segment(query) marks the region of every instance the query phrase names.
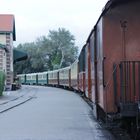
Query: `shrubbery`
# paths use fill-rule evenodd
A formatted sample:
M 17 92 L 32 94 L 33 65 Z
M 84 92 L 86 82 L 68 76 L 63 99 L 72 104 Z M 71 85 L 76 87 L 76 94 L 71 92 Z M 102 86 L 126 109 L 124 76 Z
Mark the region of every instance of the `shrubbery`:
M 0 71 L 0 97 L 2 94 L 4 89 L 5 83 L 5 73 L 2 71 Z

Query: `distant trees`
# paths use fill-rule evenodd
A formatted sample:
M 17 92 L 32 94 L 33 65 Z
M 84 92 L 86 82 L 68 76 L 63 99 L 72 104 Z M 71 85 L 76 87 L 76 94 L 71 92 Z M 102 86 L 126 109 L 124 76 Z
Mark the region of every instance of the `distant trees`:
M 67 30 L 63 28 L 59 28 L 56 32 L 56 30 L 53 30 L 49 31 L 49 33 L 47 37 L 45 36 L 43 36 L 37 39 L 36 42 L 21 44 L 20 43 L 17 47 L 17 49 L 22 50 L 28 53 L 29 58 L 25 61 L 22 61 L 17 63 L 14 65 L 14 69 L 16 73 L 23 73 L 40 72 L 50 70 L 52 70 L 68 66 L 69 65 L 74 62 L 74 61 L 77 57 L 78 53 L 78 48 L 79 47 L 75 46 L 75 40 L 73 35 Z

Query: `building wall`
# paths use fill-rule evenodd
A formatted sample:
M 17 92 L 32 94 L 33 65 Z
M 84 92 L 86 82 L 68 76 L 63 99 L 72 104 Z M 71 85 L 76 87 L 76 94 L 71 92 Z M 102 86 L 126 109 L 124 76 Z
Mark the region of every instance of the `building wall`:
M 5 50 L 1 48 L 0 49 L 0 70 L 6 71 L 6 55 L 5 57 L 6 53 L 5 55 Z
M 6 35 L 4 34 L 0 34 L 0 43 L 6 45 Z
M 3 70 L 6 74 L 6 51 L 2 48 L 0 48 L 0 70 Z M 6 45 L 6 34 L 0 34 L 0 44 L 5 45 Z
M 6 53 L 4 49 L 0 49 L 0 70 L 3 70 L 6 74 Z
M 6 33 L 6 46 L 8 50 L 7 54 L 6 55 L 6 68 L 7 72 L 6 75 L 7 75 L 6 79 L 6 83 L 7 87 L 5 88 L 10 89 L 11 89 L 11 85 L 13 82 L 13 46 L 12 33 L 8 33 L 7 35 Z
M 6 33 L 4 34 L 0 34 L 0 44 L 6 45 L 7 50 L 8 49 L 7 53 L 4 49 L 0 49 L 0 70 L 1 68 L 4 72 L 5 70 L 6 78 L 6 88 L 10 90 L 11 89 L 11 85 L 13 82 L 13 40 L 12 33 Z

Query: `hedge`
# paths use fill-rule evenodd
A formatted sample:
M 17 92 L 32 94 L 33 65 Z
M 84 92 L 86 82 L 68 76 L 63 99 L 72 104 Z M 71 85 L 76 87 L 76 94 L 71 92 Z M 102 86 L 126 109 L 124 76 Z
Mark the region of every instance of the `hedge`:
M 5 73 L 2 71 L 0 71 L 0 97 L 3 93 L 3 92 L 5 84 Z

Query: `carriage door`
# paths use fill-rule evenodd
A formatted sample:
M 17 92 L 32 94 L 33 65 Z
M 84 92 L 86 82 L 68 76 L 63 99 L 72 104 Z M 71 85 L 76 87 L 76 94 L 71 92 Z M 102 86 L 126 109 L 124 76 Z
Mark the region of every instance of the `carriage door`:
M 95 37 L 95 44 L 96 56 L 95 60 L 96 66 L 95 64 L 96 68 L 95 66 L 96 72 L 96 96 L 98 97 L 96 97 L 98 101 L 98 105 L 102 108 L 106 107 L 105 106 L 104 103 L 105 103 L 104 99 L 103 84 L 103 73 L 104 75 L 103 70 L 103 44 L 102 29 L 102 21 L 101 19 L 96 28 Z
M 91 62 L 90 58 L 91 60 L 90 56 L 91 58 L 90 53 L 90 49 L 89 42 L 86 46 L 85 50 L 86 54 L 85 52 L 85 59 L 86 59 L 85 63 L 86 61 L 85 66 L 85 73 L 86 71 L 85 78 L 85 84 L 86 82 L 85 87 L 85 91 L 86 97 L 87 97 L 91 100 L 92 100 L 91 93 L 91 67 L 90 62 L 91 64 L 90 60 Z

